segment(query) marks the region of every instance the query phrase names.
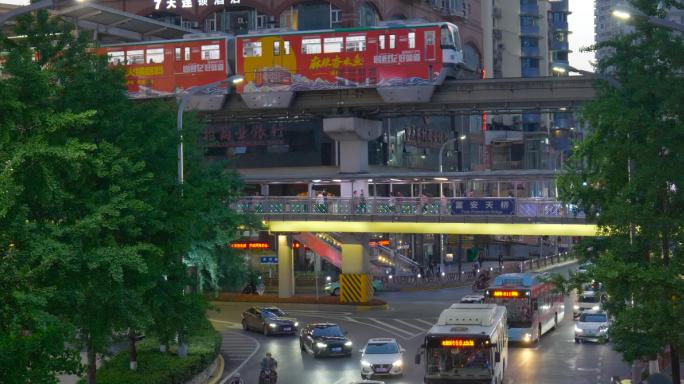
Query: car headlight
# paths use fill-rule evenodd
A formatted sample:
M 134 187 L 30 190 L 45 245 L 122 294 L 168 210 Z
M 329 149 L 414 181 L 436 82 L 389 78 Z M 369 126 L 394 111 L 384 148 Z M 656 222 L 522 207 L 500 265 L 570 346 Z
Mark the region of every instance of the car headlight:
M 298 322 L 295 322 L 294 325 L 296 327 L 298 327 Z
M 352 342 L 351 341 L 347 341 L 346 343 L 345 341 L 345 346 L 351 346 L 352 344 Z
M 573 307 L 576 311 L 577 310 L 580 308 L 578 305 L 574 305 Z
M 401 359 L 396 361 L 393 364 L 393 366 L 401 366 L 403 362 L 402 361 Z
M 593 305 L 592 310 L 599 310 L 600 306 L 596 305 L 598 306 L 594 306 Z
M 530 339 L 532 337 L 532 333 L 526 333 L 525 336 L 526 339 Z
M 327 344 L 326 343 L 322 343 L 318 342 L 316 343 L 317 347 L 322 348 L 326 348 L 327 346 Z
M 273 328 L 277 327 L 277 324 L 273 323 L 270 323 L 269 326 Z
M 574 327 L 575 333 L 582 333 L 582 329 L 581 329 L 576 326 Z
M 361 363 L 362 366 L 365 366 L 370 367 L 371 365 L 370 363 L 362 360 Z

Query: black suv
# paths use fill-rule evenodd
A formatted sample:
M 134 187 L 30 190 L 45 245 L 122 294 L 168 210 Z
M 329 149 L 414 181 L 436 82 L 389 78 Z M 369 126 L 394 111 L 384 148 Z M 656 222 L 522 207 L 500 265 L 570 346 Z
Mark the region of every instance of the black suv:
M 296 334 L 299 325 L 296 319 L 288 317 L 287 313 L 276 307 L 253 307 L 242 313 L 242 322 L 243 330 L 247 331 L 250 329 L 261 331 L 266 335 L 281 333 Z
M 306 326 L 300 332 L 300 347 L 302 351 L 308 351 L 316 358 L 320 356 L 345 356 L 350 357 L 352 354 L 352 342 L 345 336 L 347 332 L 342 332 L 336 324 L 328 323 L 314 323 Z

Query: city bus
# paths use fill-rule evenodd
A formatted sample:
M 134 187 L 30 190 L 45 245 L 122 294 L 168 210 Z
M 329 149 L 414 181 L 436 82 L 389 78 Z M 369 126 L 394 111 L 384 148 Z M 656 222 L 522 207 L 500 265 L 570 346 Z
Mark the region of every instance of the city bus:
M 421 365 L 421 356 L 425 354 L 424 365 L 424 384 L 502 384 L 508 359 L 508 341 L 506 329 L 507 316 L 505 307 L 492 304 L 468 304 L 458 303 L 443 311 L 435 325 L 428 331 L 415 359 L 416 364 Z
M 537 342 L 544 333 L 554 329 L 564 316 L 564 301 L 562 296 L 551 293 L 552 285 L 540 282 L 539 278 L 549 276 L 545 274 L 527 273 L 512 273 L 499 276 L 495 279 L 494 284 L 485 291 L 485 299 L 486 303 L 501 305 L 507 307 L 508 319 L 508 337 L 510 341 Z

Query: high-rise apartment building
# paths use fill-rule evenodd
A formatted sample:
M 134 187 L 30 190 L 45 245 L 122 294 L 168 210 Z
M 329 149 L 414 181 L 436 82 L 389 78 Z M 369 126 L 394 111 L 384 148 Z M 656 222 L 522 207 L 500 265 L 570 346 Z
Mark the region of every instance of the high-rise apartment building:
M 616 7 L 627 8 L 629 7 L 627 0 L 597 0 L 594 2 L 595 8 L 594 15 L 595 43 L 602 42 L 622 34 L 627 34 L 634 31 L 634 28 L 628 25 L 624 19 L 613 16 L 613 11 Z M 673 8 L 667 12 L 666 19 L 672 22 L 684 24 L 684 10 Z M 608 48 L 604 48 L 596 51 L 595 56 L 597 62 L 611 53 L 612 49 Z
M 484 56 L 484 69 L 488 78 L 555 76 L 560 75 L 552 70 L 553 63 L 568 63 L 569 50 L 568 37 L 571 32 L 568 25 L 569 0 L 492 0 L 482 2 L 482 17 Z M 573 118 L 571 114 L 565 113 L 547 114 L 535 113 L 524 113 L 520 115 L 501 115 L 488 117 L 486 140 L 490 156 L 490 166 L 492 170 L 513 169 L 558 169 L 569 154 L 570 144 L 569 138 L 574 136 Z

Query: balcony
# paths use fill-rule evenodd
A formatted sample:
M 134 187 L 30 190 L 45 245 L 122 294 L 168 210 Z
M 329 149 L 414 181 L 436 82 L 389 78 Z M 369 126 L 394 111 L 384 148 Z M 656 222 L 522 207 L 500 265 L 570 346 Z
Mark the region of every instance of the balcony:
M 571 126 L 571 120 L 569 114 L 565 113 L 556 113 L 558 114 L 554 114 L 554 127 L 557 129 L 569 129 Z
M 566 41 L 553 41 L 550 51 L 569 51 L 569 43 Z
M 551 2 L 551 11 L 554 12 L 563 12 L 570 13 L 569 8 L 568 0 L 563 0 L 559 1 Z
M 568 22 L 566 21 L 553 21 L 552 25 L 551 27 L 552 31 L 569 31 Z
M 539 47 L 521 47 L 521 57 L 525 57 L 542 58 L 542 56 L 540 56 L 540 51 Z
M 539 27 L 537 26 L 521 26 L 521 30 L 520 35 L 523 36 L 541 36 L 539 31 Z M 567 28 L 567 24 L 566 22 L 566 26 Z
M 520 15 L 524 15 L 537 16 L 542 17 L 539 13 L 539 6 L 536 4 L 520 4 Z
M 522 114 L 522 119 L 523 123 L 540 123 L 541 121 L 541 114 L 537 113 L 526 113 Z
M 540 68 L 527 67 L 523 67 L 521 71 L 521 77 L 536 77 L 540 76 Z

